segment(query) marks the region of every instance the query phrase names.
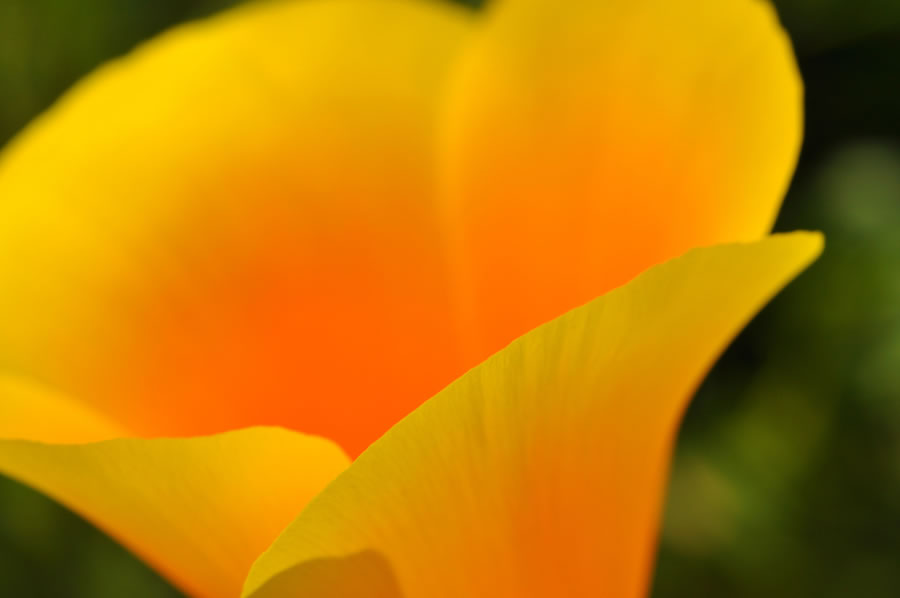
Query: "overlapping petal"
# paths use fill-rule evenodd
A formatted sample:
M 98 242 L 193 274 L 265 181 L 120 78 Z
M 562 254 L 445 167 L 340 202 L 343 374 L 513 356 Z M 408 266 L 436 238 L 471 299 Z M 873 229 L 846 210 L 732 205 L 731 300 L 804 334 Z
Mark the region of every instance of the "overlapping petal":
M 379 558 L 384 566 L 373 569 L 382 580 L 387 564 L 405 598 L 600 596 L 643 597 L 649 580 L 659 512 L 672 443 L 686 400 L 724 346 L 765 302 L 820 252 L 821 238 L 817 234 L 795 233 L 752 243 L 701 249 L 649 270 L 630 283 L 527 334 L 461 378 L 389 431 L 322 493 L 253 566 L 243 595 L 264 598 L 291 594 L 267 594 L 266 583 L 307 583 L 302 570 L 310 563 L 310 576 L 318 575 L 323 563 L 344 569 L 343 578 L 365 577 Z M 374 555 L 354 567 L 355 556 Z
M 256 598 L 404 598 L 389 563 L 376 551 L 365 551 L 360 553 L 340 558 L 325 558 L 306 562 L 286 570 L 270 578 L 252 595 Z
M 442 124 L 446 218 L 456 237 L 456 279 L 469 354 L 478 361 L 528 330 L 623 283 L 646 268 L 698 246 L 756 239 L 769 231 L 792 172 L 801 139 L 801 85 L 790 45 L 769 2 L 758 0 L 566 0 L 500 0 L 488 3 L 484 25 L 458 65 Z
M 433 146 L 442 81 L 469 28 L 468 13 L 447 3 L 397 0 L 311 0 L 255 3 L 205 22 L 180 27 L 85 80 L 11 145 L 0 161 L 0 369 L 20 373 L 93 405 L 143 436 L 212 433 L 253 424 L 277 424 L 330 437 L 355 454 L 461 371 L 448 304 L 447 278 L 435 209 Z
M 689 248 L 760 237 L 769 229 L 793 165 L 800 135 L 800 88 L 789 46 L 768 4 L 754 0 L 666 2 L 497 0 L 474 29 L 470 13 L 435 0 L 309 0 L 261 3 L 173 31 L 91 77 L 36 123 L 0 158 L 0 372 L 0 423 L 0 471 L 48 493 L 120 539 L 195 597 L 236 596 L 249 565 L 295 515 L 350 462 L 369 443 L 455 376 L 516 337 Z M 686 398 L 722 347 L 759 306 L 819 251 L 818 236 L 801 234 L 694 251 L 525 336 L 453 384 L 393 429 L 319 497 L 256 564 L 244 588 L 253 598 L 352 596 L 401 598 L 640 595 L 646 586 L 669 449 Z M 275 428 L 254 428 L 199 438 L 142 440 L 121 437 L 203 435 L 258 424 L 276 424 L 325 436 L 336 442 Z
M 237 596 L 250 565 L 318 492 L 350 463 L 348 458 L 333 442 L 277 428 L 255 428 L 190 439 L 114 439 L 86 444 L 49 444 L 25 440 L 0 440 L 0 472 L 32 486 L 86 517 L 148 562 L 188 594 L 198 598 L 224 598 Z M 31 389 L 27 398 L 33 398 L 38 391 Z

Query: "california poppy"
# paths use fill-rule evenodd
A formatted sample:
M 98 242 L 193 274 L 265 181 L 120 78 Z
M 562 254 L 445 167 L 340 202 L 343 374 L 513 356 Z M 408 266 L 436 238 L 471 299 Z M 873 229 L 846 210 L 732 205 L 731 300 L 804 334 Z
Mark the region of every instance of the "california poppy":
M 801 136 L 801 86 L 789 45 L 770 6 L 760 0 L 594 1 L 499 0 L 478 13 L 435 0 L 291 0 L 256 3 L 168 33 L 86 79 L 12 143 L 0 159 L 0 463 L 0 470 L 69 505 L 138 553 L 192 597 L 283 596 L 640 596 L 646 592 L 670 447 L 685 402 L 716 356 L 752 314 L 820 251 L 821 239 L 811 232 L 766 237 L 793 170 Z

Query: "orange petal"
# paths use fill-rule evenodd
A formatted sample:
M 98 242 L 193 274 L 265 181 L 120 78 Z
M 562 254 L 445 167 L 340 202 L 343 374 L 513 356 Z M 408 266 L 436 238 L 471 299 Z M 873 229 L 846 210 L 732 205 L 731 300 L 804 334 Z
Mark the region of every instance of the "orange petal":
M 279 575 L 288 575 L 302 588 L 304 566 L 313 577 L 322 559 L 338 559 L 370 551 L 391 568 L 377 570 L 378 576 L 393 575 L 406 598 L 490 597 L 495 598 L 599 597 L 636 598 L 646 595 L 656 540 L 659 510 L 676 426 L 690 394 L 719 353 L 749 318 L 781 287 L 820 252 L 821 236 L 799 232 L 745 245 L 725 245 L 696 251 L 651 269 L 628 284 L 525 335 L 457 381 L 390 430 L 320 494 L 251 569 L 243 596 L 266 597 L 254 592 Z M 370 575 L 365 567 L 332 561 L 348 577 Z
M 769 3 L 758 0 L 566 0 L 505 0 L 489 4 L 486 26 L 463 56 L 445 120 L 446 212 L 457 242 L 459 288 L 471 359 L 479 361 L 520 334 L 623 283 L 650 266 L 697 246 L 757 239 L 770 229 L 795 163 L 801 137 L 801 86 L 790 46 Z
M 238 595 L 245 576 L 252 563 L 315 494 L 348 465 L 349 460 L 337 446 L 326 440 L 276 428 L 255 428 L 210 437 L 170 440 L 120 439 L 81 445 L 51 445 L 21 440 L 0 440 L 0 472 L 38 489 L 89 519 L 135 552 L 192 597 L 200 598 L 232 598 Z
M 0 368 L 23 374 L 93 405 L 140 435 L 195 435 L 257 424 L 277 424 L 332 437 L 353 454 L 461 372 L 448 305 L 447 278 L 433 202 L 434 120 L 445 74 L 468 30 L 468 13 L 447 3 L 391 0 L 257 2 L 208 21 L 181 27 L 89 77 L 14 142 L 0 162 Z

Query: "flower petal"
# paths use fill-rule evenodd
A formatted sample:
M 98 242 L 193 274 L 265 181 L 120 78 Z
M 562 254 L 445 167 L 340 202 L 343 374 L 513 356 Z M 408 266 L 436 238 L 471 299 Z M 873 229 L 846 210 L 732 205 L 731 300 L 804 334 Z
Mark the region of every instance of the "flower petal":
M 437 230 L 434 185 L 435 114 L 445 74 L 469 28 L 468 12 L 447 3 L 406 0 L 313 0 L 254 3 L 213 19 L 177 29 L 88 78 L 13 143 L 0 162 L 0 368 L 31 377 L 107 411 L 140 435 L 193 435 L 258 424 L 277 424 L 333 437 L 351 452 L 359 452 L 393 423 L 462 372 L 450 320 L 445 259 Z
M 269 579 L 287 569 L 298 582 L 304 562 L 374 551 L 390 564 L 405 598 L 595 596 L 634 598 L 645 595 L 652 562 L 660 504 L 677 423 L 691 393 L 721 350 L 763 303 L 818 254 L 822 245 L 820 235 L 799 232 L 757 242 L 699 249 L 647 271 L 632 282 L 525 335 L 437 395 L 387 433 L 319 496 L 252 567 L 243 595 L 250 596 Z
M 33 383 L 13 376 L 0 374 L 0 439 L 16 439 L 60 443 L 82 443 L 102 441 L 127 435 L 127 430 L 85 404 Z
M 403 598 L 389 565 L 381 555 L 373 551 L 368 551 L 342 558 L 328 558 L 309 562 L 282 572 L 270 579 L 258 590 L 253 594 L 255 598 Z
M 190 595 L 200 598 L 230 598 L 237 595 L 250 565 L 307 503 L 350 462 L 341 450 L 330 441 L 275 428 L 254 428 L 208 437 L 185 439 L 121 439 L 81 445 L 52 445 L 20 440 L 0 440 L 0 472 L 38 489 L 76 511 L 125 544 Z
M 650 266 L 676 256 L 693 247 L 758 239 L 770 229 L 795 163 L 801 137 L 801 85 L 791 49 L 769 2 L 758 0 L 624 0 L 548 2 L 544 0 L 502 0 L 490 5 L 487 24 L 460 61 L 445 124 L 444 165 L 448 193 L 446 209 L 456 235 L 461 308 L 469 335 L 469 350 L 480 360 L 528 330 L 623 283 Z

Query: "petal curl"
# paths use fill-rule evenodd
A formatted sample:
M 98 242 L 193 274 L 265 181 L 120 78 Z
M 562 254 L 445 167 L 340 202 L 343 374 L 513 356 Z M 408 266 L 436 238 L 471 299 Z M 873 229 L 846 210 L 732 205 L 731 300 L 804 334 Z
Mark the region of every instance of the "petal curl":
M 428 401 L 379 440 L 318 497 L 252 567 L 243 596 L 262 597 L 254 592 L 270 579 L 289 569 L 299 583 L 303 564 L 325 558 L 338 559 L 371 550 L 389 563 L 405 598 L 507 597 L 516 598 L 557 596 L 637 598 L 645 594 L 652 565 L 660 505 L 676 427 L 690 394 L 725 345 L 770 297 L 819 253 L 822 241 L 818 234 L 795 233 L 752 243 L 699 249 L 649 270 L 630 283 L 525 335 Z
M 306 0 L 254 3 L 204 22 L 180 27 L 87 78 L 13 143 L 0 160 L 0 369 L 20 373 L 87 402 L 144 436 L 205 434 L 257 424 L 278 424 L 336 439 L 354 454 L 461 371 L 449 315 L 446 267 L 436 221 L 434 182 L 435 115 L 445 75 L 470 27 L 467 12 L 448 3 L 407 0 Z
M 254 428 L 208 437 L 185 439 L 115 439 L 90 444 L 52 445 L 22 440 L 0 440 L 0 472 L 43 492 L 87 518 L 136 553 L 191 596 L 198 598 L 230 598 L 237 596 L 250 565 L 309 501 L 350 463 L 346 455 L 330 441 L 276 428 Z
M 455 76 L 444 126 L 443 153 L 447 216 L 455 237 L 462 318 L 469 334 L 468 349 L 479 361 L 524 332 L 629 280 L 643 270 L 694 247 L 758 239 L 770 229 L 795 164 L 801 138 L 802 90 L 791 47 L 769 2 L 761 0 L 566 0 L 499 0 L 489 5 L 486 25 L 466 51 Z

